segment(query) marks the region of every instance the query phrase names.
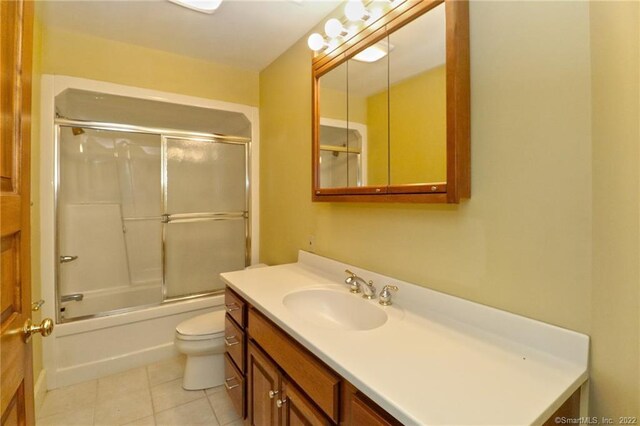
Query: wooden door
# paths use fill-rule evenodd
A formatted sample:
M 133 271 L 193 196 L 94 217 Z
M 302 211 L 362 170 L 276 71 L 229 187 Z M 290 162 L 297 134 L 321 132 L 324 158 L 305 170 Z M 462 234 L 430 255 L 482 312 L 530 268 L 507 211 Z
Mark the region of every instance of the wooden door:
M 304 393 L 286 379 L 283 385 L 283 394 L 281 400 L 281 425 L 286 426 L 320 426 L 331 425 L 319 409 L 317 409 Z
M 33 2 L 19 0 L 0 1 L 0 70 L 1 74 L 0 93 L 1 114 L 0 125 L 0 229 L 1 245 L 0 298 L 1 304 L 0 323 L 0 408 L 2 425 L 34 425 L 32 353 L 31 342 L 25 342 L 23 326 L 30 317 L 31 308 L 30 281 L 30 231 L 29 227 L 30 213 L 30 169 L 29 164 L 30 142 L 31 74 Z
M 274 426 L 279 423 L 278 410 L 276 406 L 276 402 L 281 396 L 281 391 L 280 374 L 275 364 L 259 349 L 254 344 L 250 342 L 248 346 L 247 366 L 248 376 L 248 421 L 251 426 Z

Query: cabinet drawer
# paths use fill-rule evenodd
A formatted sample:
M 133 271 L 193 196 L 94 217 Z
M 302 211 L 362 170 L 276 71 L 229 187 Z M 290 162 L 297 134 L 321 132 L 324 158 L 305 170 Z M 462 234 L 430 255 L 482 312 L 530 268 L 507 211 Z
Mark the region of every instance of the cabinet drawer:
M 228 394 L 234 406 L 238 413 L 242 418 L 246 418 L 245 403 L 245 378 L 235 366 L 228 354 L 225 354 L 224 358 L 225 360 L 225 380 L 224 384 Z
M 234 292 L 229 288 L 227 287 L 225 291 L 225 307 L 227 314 L 231 316 L 243 330 L 246 326 L 246 304 L 243 299 Z
M 330 419 L 337 423 L 339 415 L 339 397 L 340 377 L 334 373 L 305 349 L 264 317 L 253 309 L 250 309 L 248 315 L 248 324 L 249 334 L 296 384 L 307 394 Z
M 225 317 L 225 342 L 226 352 L 234 362 L 237 368 L 244 374 L 246 370 L 245 369 L 245 334 L 235 323 L 228 313 Z

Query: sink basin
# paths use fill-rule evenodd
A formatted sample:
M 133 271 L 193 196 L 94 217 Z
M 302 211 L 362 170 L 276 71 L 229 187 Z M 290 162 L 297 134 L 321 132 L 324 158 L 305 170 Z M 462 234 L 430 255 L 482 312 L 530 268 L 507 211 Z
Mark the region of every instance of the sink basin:
M 370 330 L 381 326 L 388 320 L 388 315 L 382 308 L 378 307 L 375 301 L 365 300 L 359 295 L 350 294 L 346 289 L 313 288 L 293 292 L 286 295 L 283 299 L 283 304 L 295 315 L 317 326 L 336 329 L 355 330 Z

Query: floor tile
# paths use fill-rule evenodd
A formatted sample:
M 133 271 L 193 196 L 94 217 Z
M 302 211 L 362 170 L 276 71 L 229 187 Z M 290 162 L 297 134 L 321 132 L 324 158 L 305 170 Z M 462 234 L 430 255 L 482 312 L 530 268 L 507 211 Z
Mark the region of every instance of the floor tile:
M 226 425 L 241 419 L 233 404 L 226 392 L 218 392 L 208 396 L 209 400 L 220 425 Z
M 94 421 L 96 425 L 120 425 L 152 415 L 153 411 L 149 389 L 144 389 L 120 394 L 101 395 L 98 400 L 95 411 Z
M 194 391 L 187 391 L 182 388 L 182 379 L 181 378 L 158 385 L 151 388 L 152 397 L 154 409 L 156 413 L 204 397 L 205 395 L 204 391 L 200 390 Z
M 98 379 L 98 401 L 103 398 L 133 392 L 150 389 L 145 367 L 141 367 Z
M 148 372 L 150 387 L 183 377 L 184 368 L 187 357 L 181 356 L 154 363 L 147 366 L 147 372 Z
M 139 419 L 129 423 L 127 423 L 122 426 L 154 426 L 156 425 L 154 416 L 150 416 Z
M 93 424 L 94 412 L 94 408 L 92 405 L 91 407 L 82 409 L 73 409 L 46 417 L 42 417 L 37 420 L 37 426 L 85 426 Z
M 206 389 L 205 391 L 207 395 L 213 395 L 222 392 L 226 392 L 226 389 L 224 385 L 220 386 Z
M 90 381 L 62 388 L 57 389 L 47 392 L 42 406 L 38 413 L 40 418 L 51 416 L 60 413 L 65 413 L 77 410 L 80 408 L 94 408 L 96 398 L 97 382 L 95 379 Z
M 156 424 L 159 426 L 177 426 L 200 425 L 204 424 L 214 426 L 219 426 L 212 409 L 208 402 L 206 397 L 160 412 L 156 414 Z

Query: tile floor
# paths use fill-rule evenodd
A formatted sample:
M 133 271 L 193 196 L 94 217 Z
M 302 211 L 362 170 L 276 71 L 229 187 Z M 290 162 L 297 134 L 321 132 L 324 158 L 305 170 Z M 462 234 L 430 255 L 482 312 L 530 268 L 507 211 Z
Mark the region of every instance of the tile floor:
M 186 391 L 181 386 L 184 367 L 184 357 L 179 357 L 98 379 L 54 390 L 47 393 L 44 402 L 37 415 L 36 426 L 136 425 L 143 426 L 151 425 L 166 426 L 209 425 L 216 426 L 221 425 L 238 426 L 243 425 L 223 386 L 197 391 Z

